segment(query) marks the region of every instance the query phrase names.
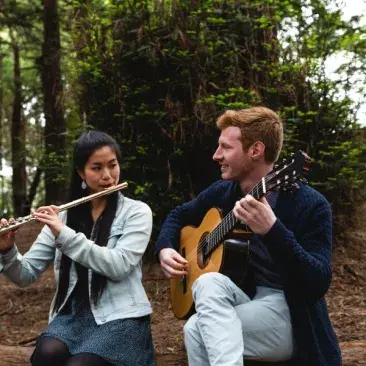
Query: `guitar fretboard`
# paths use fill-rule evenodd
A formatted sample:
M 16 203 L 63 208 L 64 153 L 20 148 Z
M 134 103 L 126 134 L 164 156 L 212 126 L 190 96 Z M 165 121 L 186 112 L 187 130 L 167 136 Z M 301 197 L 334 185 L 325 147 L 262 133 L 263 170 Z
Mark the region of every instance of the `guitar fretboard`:
M 205 255 L 209 255 L 222 241 L 227 234 L 231 231 L 238 222 L 232 209 L 224 218 L 218 226 L 210 233 L 206 236 L 201 244 Z M 256 184 L 256 186 L 248 193 L 258 200 L 262 196 L 267 193 L 266 187 L 266 177 Z M 249 227 L 244 224 L 247 230 L 250 231 Z

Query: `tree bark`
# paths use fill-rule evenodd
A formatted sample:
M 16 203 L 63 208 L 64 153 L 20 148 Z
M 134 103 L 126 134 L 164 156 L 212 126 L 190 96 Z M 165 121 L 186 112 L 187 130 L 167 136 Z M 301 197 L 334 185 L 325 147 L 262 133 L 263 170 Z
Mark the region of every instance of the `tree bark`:
M 4 155 L 3 136 L 3 112 L 4 98 L 3 77 L 3 60 L 4 56 L 1 52 L 0 55 L 0 171 L 2 171 L 3 167 L 3 165 L 2 160 Z M 0 179 L 1 180 L 0 185 L 0 198 L 1 202 L 0 209 L 3 215 L 4 212 L 5 206 L 4 182 L 4 177 L 2 173 Z
M 14 64 L 13 70 L 14 86 L 14 94 L 11 131 L 12 155 L 12 165 L 13 171 L 12 180 L 13 196 L 13 207 L 15 218 L 26 214 L 26 209 L 28 206 L 26 201 L 27 197 L 27 176 L 26 172 L 25 145 L 25 122 L 21 114 L 22 106 L 21 81 L 19 46 L 11 32 L 13 54 Z
M 30 209 L 36 194 L 37 188 L 39 184 L 41 178 L 42 172 L 42 168 L 38 166 L 33 180 L 30 187 L 28 196 L 29 212 L 30 210 Z
M 44 168 L 45 176 L 46 204 L 58 204 L 63 201 L 66 193 L 65 182 L 60 179 L 63 175 L 63 165 L 65 158 L 65 151 L 66 141 L 65 137 L 66 127 L 63 111 L 63 89 L 61 75 L 60 59 L 61 51 L 58 10 L 58 0 L 44 0 L 44 39 L 42 59 L 43 63 L 42 75 L 43 79 L 45 124 L 45 143 L 46 159 Z

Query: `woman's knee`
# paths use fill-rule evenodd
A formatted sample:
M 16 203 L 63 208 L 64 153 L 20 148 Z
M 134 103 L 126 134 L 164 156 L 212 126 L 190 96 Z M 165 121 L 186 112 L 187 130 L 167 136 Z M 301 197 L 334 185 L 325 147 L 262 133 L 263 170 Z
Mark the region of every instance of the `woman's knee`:
M 112 366 L 112 365 L 101 357 L 97 355 L 90 353 L 81 353 L 70 357 L 67 362 L 65 366 Z
M 65 362 L 70 355 L 68 351 L 67 347 L 64 343 L 57 339 L 49 337 L 43 337 L 38 340 L 35 350 L 31 358 L 32 365 L 36 366 L 40 365 L 45 366 L 49 365 L 56 366 Z

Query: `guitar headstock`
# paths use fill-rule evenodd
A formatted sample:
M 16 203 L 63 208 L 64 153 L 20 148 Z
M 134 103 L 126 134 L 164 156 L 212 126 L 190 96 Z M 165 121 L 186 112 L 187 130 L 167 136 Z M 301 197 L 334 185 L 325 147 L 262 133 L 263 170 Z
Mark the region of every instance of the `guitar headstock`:
M 309 167 L 311 160 L 309 156 L 305 153 L 303 151 L 299 150 L 288 159 L 282 163 L 278 165 L 264 178 L 267 191 L 274 191 L 282 189 L 285 190 L 291 190 L 300 188 L 296 181 L 306 181 L 304 177 L 309 171 Z

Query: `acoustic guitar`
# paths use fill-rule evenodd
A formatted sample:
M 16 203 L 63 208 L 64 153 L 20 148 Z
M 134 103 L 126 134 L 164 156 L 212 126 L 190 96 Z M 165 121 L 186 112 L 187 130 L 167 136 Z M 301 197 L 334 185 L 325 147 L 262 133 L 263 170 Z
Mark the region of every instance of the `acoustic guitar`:
M 223 218 L 220 210 L 212 207 L 206 214 L 199 227 L 187 226 L 182 229 L 180 235 L 180 243 L 178 252 L 188 261 L 188 274 L 179 278 L 171 278 L 170 283 L 172 308 L 175 315 L 178 319 L 187 319 L 195 310 L 191 289 L 195 280 L 204 273 L 213 272 L 219 272 L 226 275 L 240 287 L 245 277 L 245 267 L 247 263 L 249 254 L 249 238 L 253 234 L 249 227 L 238 222 L 232 210 Z M 298 188 L 297 181 L 304 180 L 303 175 L 309 171 L 310 158 L 303 152 L 299 151 L 289 159 L 274 169 L 259 181 L 249 194 L 258 199 L 270 192 L 289 189 Z M 241 229 L 237 231 L 238 223 Z M 237 272 L 237 268 L 244 269 Z

